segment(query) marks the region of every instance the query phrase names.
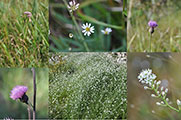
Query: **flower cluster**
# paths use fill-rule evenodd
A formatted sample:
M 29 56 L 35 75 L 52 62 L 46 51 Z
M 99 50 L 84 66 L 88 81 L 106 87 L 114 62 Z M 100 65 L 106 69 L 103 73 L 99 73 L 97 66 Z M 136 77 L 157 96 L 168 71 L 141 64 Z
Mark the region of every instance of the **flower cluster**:
M 162 106 L 166 106 L 173 110 L 178 111 L 176 112 L 180 112 L 181 108 L 181 101 L 179 100 L 177 100 L 178 109 L 175 108 L 170 105 L 172 103 L 167 96 L 168 90 L 168 88 L 165 88 L 159 84 L 161 84 L 161 81 L 157 81 L 156 78 L 157 77 L 154 73 L 153 74 L 151 69 L 145 69 L 147 70 L 143 70 L 139 75 L 138 78 L 140 83 L 144 84 L 144 89 L 153 90 L 154 92 L 154 94 L 151 94 L 151 97 L 160 98 L 161 100 L 160 102 L 156 102 L 157 105 Z

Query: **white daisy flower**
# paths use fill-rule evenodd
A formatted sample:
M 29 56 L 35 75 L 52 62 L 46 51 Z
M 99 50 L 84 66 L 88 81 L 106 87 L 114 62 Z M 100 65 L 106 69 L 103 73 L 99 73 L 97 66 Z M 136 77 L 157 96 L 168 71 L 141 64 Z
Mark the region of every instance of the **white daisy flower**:
M 76 11 L 78 9 L 79 5 L 79 3 L 76 3 L 75 0 L 72 1 L 70 1 L 68 6 L 67 4 L 67 6 L 70 12 Z
M 91 28 L 91 23 L 88 24 L 88 23 L 84 24 L 83 24 L 82 28 L 85 29 L 81 32 L 84 33 L 84 36 L 87 36 L 85 35 L 90 36 L 92 32 L 93 33 L 94 33 L 94 29 L 95 30 L 93 25 Z
M 106 28 L 105 30 L 101 30 L 102 33 L 106 35 L 109 35 L 112 31 L 112 29 L 110 28 Z
M 69 33 L 69 38 L 73 38 L 73 34 L 71 33 Z

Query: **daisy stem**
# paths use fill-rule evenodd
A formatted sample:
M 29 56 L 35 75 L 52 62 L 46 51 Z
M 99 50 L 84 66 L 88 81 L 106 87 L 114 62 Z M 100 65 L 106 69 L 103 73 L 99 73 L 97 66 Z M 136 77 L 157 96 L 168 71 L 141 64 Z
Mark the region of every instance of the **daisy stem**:
M 77 22 L 73 14 L 73 13 L 68 10 L 74 23 L 79 35 L 81 38 L 85 48 L 88 53 L 90 51 L 86 42 L 85 41 L 85 40 L 82 34 Z M 68 6 L 67 2 L 65 1 L 67 0 L 63 0 L 65 5 Z M 67 9 L 68 9 L 68 8 L 67 7 Z

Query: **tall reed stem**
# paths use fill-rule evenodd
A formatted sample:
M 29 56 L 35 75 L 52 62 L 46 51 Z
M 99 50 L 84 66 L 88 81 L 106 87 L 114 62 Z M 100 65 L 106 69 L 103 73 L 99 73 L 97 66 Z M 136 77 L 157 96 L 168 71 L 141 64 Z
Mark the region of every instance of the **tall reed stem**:
M 36 116 L 36 77 L 35 68 L 32 68 L 33 78 L 34 94 L 33 99 L 33 120 L 35 120 Z

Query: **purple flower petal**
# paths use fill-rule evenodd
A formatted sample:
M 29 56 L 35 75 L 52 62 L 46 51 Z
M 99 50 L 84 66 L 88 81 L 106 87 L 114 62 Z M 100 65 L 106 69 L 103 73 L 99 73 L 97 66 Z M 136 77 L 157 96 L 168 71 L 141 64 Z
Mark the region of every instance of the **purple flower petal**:
M 155 21 L 150 20 L 148 23 L 149 27 L 150 27 L 154 28 L 158 26 L 157 22 Z
M 11 98 L 14 100 L 16 100 L 22 98 L 23 95 L 27 92 L 28 88 L 27 86 L 23 86 L 17 85 L 19 86 L 14 87 L 11 92 L 10 97 Z

